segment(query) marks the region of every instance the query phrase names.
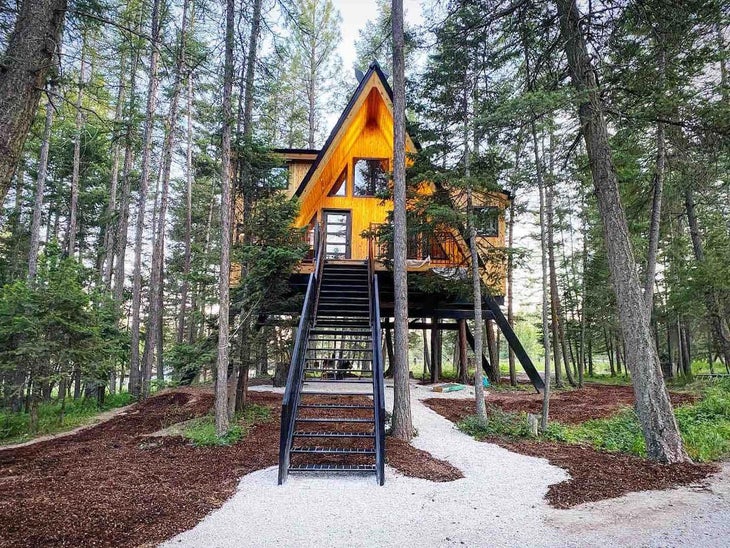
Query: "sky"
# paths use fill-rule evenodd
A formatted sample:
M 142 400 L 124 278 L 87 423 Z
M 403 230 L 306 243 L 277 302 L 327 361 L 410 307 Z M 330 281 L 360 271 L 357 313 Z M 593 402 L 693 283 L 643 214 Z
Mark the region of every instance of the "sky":
M 340 55 L 343 61 L 343 67 L 347 70 L 351 70 L 356 57 L 354 44 L 359 32 L 369 19 L 375 19 L 377 12 L 375 0 L 334 0 L 334 3 L 339 10 L 342 18 L 341 30 L 342 34 L 342 40 L 339 50 Z M 405 19 L 409 24 L 417 25 L 423 23 L 422 9 L 420 0 L 404 0 Z

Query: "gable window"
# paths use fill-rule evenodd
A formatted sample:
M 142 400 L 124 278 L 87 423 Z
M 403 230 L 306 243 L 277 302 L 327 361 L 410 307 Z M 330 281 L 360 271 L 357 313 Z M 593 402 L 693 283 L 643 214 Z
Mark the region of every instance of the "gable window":
M 499 217 L 500 211 L 498 207 L 492 206 L 474 207 L 474 214 L 477 233 L 478 236 L 489 237 L 497 237 L 499 233 Z
M 388 176 L 389 163 L 387 159 L 356 159 L 354 165 L 354 171 L 353 192 L 354 196 L 375 196 L 387 192 Z
M 343 197 L 347 194 L 346 190 L 347 184 L 346 185 L 347 177 L 347 168 L 345 168 L 336 180 L 331 189 L 328 196 L 333 197 L 331 196 Z

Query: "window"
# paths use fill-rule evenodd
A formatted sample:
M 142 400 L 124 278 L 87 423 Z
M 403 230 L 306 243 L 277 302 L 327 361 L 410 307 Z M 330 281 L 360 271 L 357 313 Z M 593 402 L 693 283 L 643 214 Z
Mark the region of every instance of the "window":
M 328 196 L 336 196 L 341 197 L 346 196 L 347 184 L 346 185 L 347 177 L 347 168 L 345 168 L 340 175 L 336 180 L 331 189 Z
M 480 207 L 475 207 L 474 210 L 475 222 L 478 236 L 493 237 L 498 236 L 499 230 L 499 219 L 500 211 L 498 207 L 492 206 L 484 206 Z
M 353 192 L 354 196 L 374 196 L 383 194 L 387 192 L 388 178 L 388 171 L 389 167 L 387 159 L 356 159 L 354 166 L 354 179 Z

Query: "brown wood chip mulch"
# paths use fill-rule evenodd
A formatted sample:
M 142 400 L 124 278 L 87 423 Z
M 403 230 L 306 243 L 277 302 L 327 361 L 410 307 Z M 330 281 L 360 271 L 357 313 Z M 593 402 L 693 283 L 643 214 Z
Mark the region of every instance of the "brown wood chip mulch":
M 566 424 L 578 424 L 588 420 L 606 418 L 614 414 L 622 408 L 634 405 L 633 387 L 593 384 L 589 384 L 580 389 L 552 392 L 550 400 L 550 419 Z M 534 392 L 520 391 L 490 392 L 485 399 L 487 403 L 508 412 L 522 412 L 540 414 L 542 407 L 542 395 Z M 457 422 L 474 413 L 474 403 L 469 399 L 431 398 L 423 401 L 428 406 L 453 422 Z M 671 392 L 670 397 L 674 407 L 695 402 L 698 397 L 693 393 Z
M 462 472 L 447 461 L 435 458 L 430 453 L 416 448 L 404 441 L 390 437 L 386 438 L 386 451 L 388 464 L 407 476 L 427 479 L 436 482 L 448 482 L 463 478 Z
M 233 494 L 241 476 L 278 463 L 280 394 L 250 391 L 250 402 L 272 407 L 272 420 L 253 427 L 244 439 L 232 446 L 211 448 L 195 447 L 182 437 L 147 437 L 152 433 L 174 424 L 207 414 L 211 409 L 213 397 L 207 390 L 183 389 L 161 394 L 135 406 L 122 415 L 73 435 L 19 448 L 0 451 L 0 546 L 117 546 L 154 545 L 196 525 L 206 514 L 219 507 Z M 407 475 L 443 481 L 460 478 L 460 472 L 448 464 L 408 445 L 388 440 L 388 463 Z
M 546 498 L 553 507 L 565 509 L 587 502 L 593 502 L 617 497 L 632 492 L 664 489 L 701 482 L 719 469 L 713 464 L 662 464 L 628 454 L 599 451 L 590 446 L 552 442 L 490 438 L 483 441 L 497 444 L 514 452 L 547 459 L 550 463 L 566 470 L 572 478 L 550 486 Z M 627 386 L 590 385 L 580 390 L 557 392 L 551 398 L 550 419 L 569 424 L 577 424 L 588 420 L 609 417 L 623 407 L 634 404 L 633 389 Z M 486 402 L 505 411 L 540 413 L 542 395 L 520 392 L 498 392 L 487 395 Z M 474 400 L 462 399 L 429 398 L 423 402 L 433 410 L 455 423 L 474 413 Z M 674 406 L 696 401 L 697 397 L 691 394 L 670 393 Z

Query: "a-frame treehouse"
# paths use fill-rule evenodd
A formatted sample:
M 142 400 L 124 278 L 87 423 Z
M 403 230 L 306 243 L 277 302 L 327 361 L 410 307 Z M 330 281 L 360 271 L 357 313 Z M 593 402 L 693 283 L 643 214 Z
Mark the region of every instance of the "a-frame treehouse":
M 277 149 L 288 169 L 288 195 L 300 200 L 300 212 L 294 226 L 306 229 L 311 252 L 292 276 L 292 286 L 306 288 L 282 409 L 279 470 L 279 483 L 285 482 L 288 472 L 317 472 L 374 473 L 381 485 L 384 480 L 384 436 L 383 329 L 388 328 L 393 311 L 392 273 L 388 270 L 389 246 L 378 227 L 386 224 L 394 203 L 382 197 L 387 188 L 393 155 L 393 119 L 392 90 L 377 62 L 361 77 L 357 88 L 321 150 Z M 468 264 L 468 244 L 459 230 L 444 230 L 408 236 L 409 326 L 420 329 L 455 329 L 457 320 L 473 319 L 473 303 L 469 300 L 410 282 L 419 277 L 465 277 Z M 492 293 L 484 291 L 483 320 L 495 320 L 537 390 L 543 388 L 542 380 L 501 311 L 505 272 L 504 261 L 493 263 L 483 258 L 482 270 L 491 280 Z M 505 192 L 490 192 L 475 199 L 486 220 L 479 233 L 480 245 L 504 250 L 504 211 L 511 197 Z M 407 136 L 407 153 L 416 152 L 416 144 Z M 482 356 L 483 369 L 490 373 L 492 364 Z M 455 197 L 457 207 L 464 202 Z

